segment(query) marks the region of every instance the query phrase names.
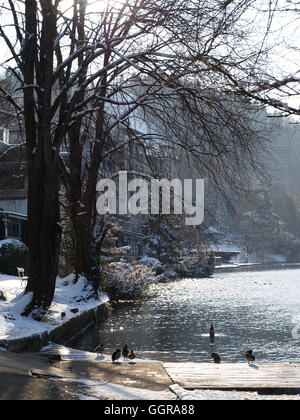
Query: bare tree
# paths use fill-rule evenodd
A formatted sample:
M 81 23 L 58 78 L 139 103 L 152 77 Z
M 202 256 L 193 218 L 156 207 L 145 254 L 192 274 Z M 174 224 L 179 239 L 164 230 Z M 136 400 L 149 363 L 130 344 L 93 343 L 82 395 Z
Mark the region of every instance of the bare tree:
M 290 0 L 284 1 L 272 0 L 268 2 L 254 2 L 253 7 L 256 12 L 257 20 L 256 26 L 260 35 L 260 49 L 268 50 L 267 59 L 263 68 L 257 69 L 254 71 L 246 89 L 244 85 L 239 86 L 241 94 L 267 105 L 272 112 L 281 117 L 294 116 L 290 121 L 295 122 L 299 122 L 300 108 L 299 110 L 300 82 L 299 57 L 300 50 L 298 41 L 300 33 L 299 19 L 300 4 L 298 0 Z
M 99 168 L 111 155 L 127 147 L 137 120 L 155 119 L 155 132 L 136 135 L 134 140 L 147 150 L 151 147 L 150 136 L 170 141 L 174 146 L 184 148 L 199 159 L 212 173 L 217 164 L 212 161 L 227 162 L 226 167 L 230 168 L 228 154 L 237 165 L 241 163 L 239 153 L 243 153 L 245 164 L 246 152 L 253 157 L 254 145 L 258 144 L 255 135 L 249 142 L 249 124 L 245 124 L 245 113 L 248 109 L 245 102 L 243 119 L 241 119 L 241 99 L 238 106 L 234 106 L 234 99 L 225 101 L 220 92 L 227 85 L 223 74 L 217 70 L 216 57 L 210 64 L 209 57 L 215 57 L 215 49 L 222 51 L 222 60 L 229 63 L 232 71 L 239 65 L 224 48 L 230 48 L 229 37 L 236 42 L 245 35 L 234 27 L 251 2 L 238 2 L 229 10 L 229 6 L 219 2 L 206 3 L 199 1 L 186 2 L 175 0 L 156 3 L 136 0 L 117 7 L 112 4 L 99 15 L 102 31 L 97 42 L 107 47 L 97 59 L 99 77 L 90 89 L 82 89 L 77 101 L 78 113 L 72 116 L 66 139 L 67 154 L 61 160 L 60 168 L 69 206 L 69 213 L 73 224 L 76 246 L 75 259 L 75 269 L 78 274 L 88 273 L 93 258 L 95 264 L 97 252 L 92 258 L 92 249 L 98 250 L 93 241 L 93 229 L 96 217 L 95 202 L 96 184 L 99 178 Z M 128 134 L 116 144 L 112 144 L 111 139 L 120 124 L 127 129 Z M 87 40 L 86 22 L 82 21 L 81 37 Z M 82 75 L 81 85 L 87 85 L 88 68 Z M 228 145 L 231 140 L 235 140 L 235 146 L 230 149 Z M 232 95 L 235 90 L 227 86 L 228 94 Z M 86 52 L 82 51 L 81 61 L 84 62 Z M 231 138 L 224 133 L 226 125 L 227 134 L 231 131 Z
M 42 317 L 52 302 L 55 288 L 61 229 L 59 209 L 59 192 L 61 179 L 65 186 L 71 209 L 78 249 L 78 271 L 85 271 L 87 264 L 86 254 L 90 244 L 96 186 L 99 167 L 108 155 L 116 151 L 108 147 L 112 132 L 117 125 L 124 122 L 138 110 L 155 114 L 160 110 L 169 116 L 161 121 L 170 127 L 177 118 L 173 108 L 180 107 L 180 113 L 188 113 L 193 125 L 193 141 L 181 141 L 182 145 L 199 158 L 208 168 L 213 158 L 222 163 L 221 156 L 234 156 L 242 167 L 241 157 L 254 150 L 245 141 L 238 142 L 241 127 L 236 118 L 231 130 L 228 116 L 235 117 L 233 103 L 236 97 L 265 100 L 258 92 L 257 76 L 263 67 L 263 49 L 248 41 L 249 29 L 242 18 L 255 1 L 249 0 L 235 0 L 227 2 L 219 0 L 129 0 L 121 2 L 94 2 L 89 6 L 87 0 L 27 0 L 18 3 L 8 0 L 3 2 L 2 10 L 9 14 L 8 21 L 0 26 L 0 34 L 11 54 L 5 65 L 18 81 L 25 101 L 21 104 L 2 87 L 0 93 L 13 105 L 17 114 L 23 118 L 25 126 L 28 167 L 28 209 L 30 264 L 27 292 L 33 292 L 33 298 L 23 314 L 31 314 L 38 318 Z M 94 139 L 88 143 L 84 141 L 89 121 L 94 121 Z M 225 109 L 225 101 L 220 99 L 220 91 L 231 98 L 226 113 L 219 109 L 219 104 Z M 175 143 L 183 132 L 176 125 L 173 133 Z M 220 145 L 221 131 L 226 126 L 227 132 L 226 141 Z M 63 143 L 69 154 L 65 160 L 60 156 Z M 197 134 L 196 116 L 202 116 L 201 127 Z M 218 118 L 220 126 L 213 128 L 213 118 Z M 211 116 L 210 121 L 205 121 L 209 107 Z M 113 119 L 109 118 L 112 109 L 117 110 Z M 200 146 L 204 135 L 206 139 L 206 146 Z M 137 89 L 137 84 L 145 82 L 142 89 Z M 230 138 L 235 140 L 234 145 L 230 144 Z M 251 136 L 251 146 L 256 142 Z M 11 36 L 11 25 L 15 35 Z

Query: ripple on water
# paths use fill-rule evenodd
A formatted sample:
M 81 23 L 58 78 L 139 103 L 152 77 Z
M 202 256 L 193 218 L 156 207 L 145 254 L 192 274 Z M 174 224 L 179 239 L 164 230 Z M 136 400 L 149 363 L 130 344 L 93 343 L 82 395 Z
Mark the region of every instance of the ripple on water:
M 253 347 L 258 361 L 295 361 L 300 359 L 299 340 L 293 339 L 291 331 L 300 315 L 300 266 L 288 268 L 284 267 L 274 270 L 236 271 L 232 273 L 218 273 L 211 279 L 186 279 L 156 286 L 156 294 L 147 301 L 130 303 L 126 302 L 114 305 L 111 317 L 85 333 L 81 338 L 72 343 L 73 347 L 90 351 L 99 342 L 105 342 L 107 353 L 126 343 L 131 347 L 138 351 L 140 357 L 166 361 L 210 361 L 210 352 L 215 351 L 222 355 L 222 360 L 231 362 L 244 360 L 244 352 L 246 348 Z M 208 328 L 213 321 L 216 334 L 213 344 L 209 338 Z

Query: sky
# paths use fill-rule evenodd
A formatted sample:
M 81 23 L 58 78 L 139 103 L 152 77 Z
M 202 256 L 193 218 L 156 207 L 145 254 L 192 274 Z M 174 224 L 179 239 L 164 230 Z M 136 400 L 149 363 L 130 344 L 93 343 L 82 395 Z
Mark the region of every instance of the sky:
M 278 78 L 292 74 L 298 74 L 300 78 L 300 47 L 296 46 L 300 38 L 300 6 L 296 9 L 299 0 L 258 0 L 253 2 L 253 6 L 249 11 L 245 17 L 245 25 L 249 20 L 249 26 L 254 25 L 255 31 L 252 41 L 255 42 L 263 48 L 270 47 L 269 58 L 267 66 L 269 71 L 276 74 Z M 117 7 L 122 4 L 122 0 L 88 0 L 90 12 L 98 11 L 104 8 L 108 5 Z M 0 21 L 2 25 L 7 25 L 6 29 L 11 38 L 15 36 L 11 18 L 9 12 L 4 10 L 0 16 Z M 11 56 L 5 45 L 4 41 L 0 39 L 1 56 L 0 63 L 0 68 L 4 69 L 3 63 Z M 299 108 L 300 99 L 299 95 L 292 97 L 282 99 L 290 105 Z M 68 14 L 72 5 L 72 0 L 62 0 L 61 4 L 65 14 Z M 7 0 L 0 0 L 0 5 L 7 5 Z M 271 13 L 275 8 L 279 8 L 281 13 Z M 265 37 L 266 31 L 269 31 L 269 36 Z

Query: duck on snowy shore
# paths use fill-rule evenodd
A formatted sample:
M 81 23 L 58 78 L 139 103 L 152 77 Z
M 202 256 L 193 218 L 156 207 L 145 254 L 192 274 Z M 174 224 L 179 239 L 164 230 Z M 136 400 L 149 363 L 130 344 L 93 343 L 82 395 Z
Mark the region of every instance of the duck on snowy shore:
M 221 358 L 218 353 L 213 352 L 211 355 L 211 356 L 214 360 L 214 363 L 219 363 L 221 362 Z
M 134 350 L 131 350 L 128 356 L 128 358 L 129 358 L 131 362 L 136 358 L 136 354 L 132 351 Z
M 122 350 L 118 349 L 112 354 L 112 361 L 113 363 L 117 361 L 121 356 L 121 351 Z
M 255 355 L 254 357 L 253 352 L 252 350 L 248 350 L 245 352 L 245 356 L 247 360 L 249 365 L 253 362 L 255 361 Z
M 98 344 L 94 350 L 94 352 L 98 353 L 97 354 L 97 355 L 101 355 L 101 357 L 104 351 L 104 345 L 102 344 L 99 345 Z
M 122 354 L 124 358 L 124 360 L 128 358 L 129 352 L 128 346 L 129 345 L 125 344 L 122 351 Z

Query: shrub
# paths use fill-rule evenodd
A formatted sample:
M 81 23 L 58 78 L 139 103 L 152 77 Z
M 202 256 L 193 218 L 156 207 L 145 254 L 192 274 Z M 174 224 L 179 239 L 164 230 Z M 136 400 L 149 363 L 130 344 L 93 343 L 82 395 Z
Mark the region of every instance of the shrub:
M 139 262 L 147 265 L 156 268 L 156 275 L 160 275 L 164 273 L 164 268 L 160 261 L 158 259 L 145 256 L 139 260 Z
M 155 283 L 160 279 L 156 275 L 156 268 L 144 264 L 119 262 L 117 263 L 111 263 L 103 266 L 103 270 L 104 290 L 112 300 L 130 300 L 143 297 L 151 284 Z
M 26 273 L 28 270 L 28 249 L 25 244 L 17 240 L 5 240 L 0 242 L 0 272 L 5 274 L 12 275 L 17 275 L 17 267 L 23 267 Z

